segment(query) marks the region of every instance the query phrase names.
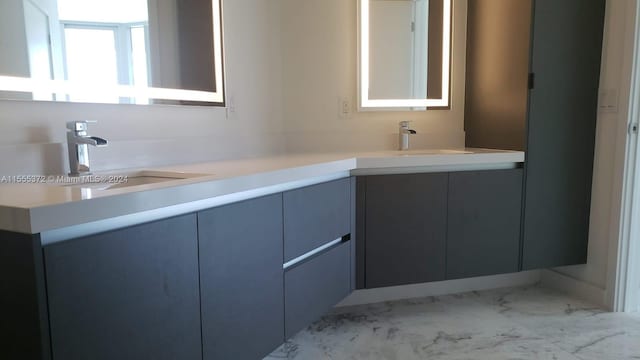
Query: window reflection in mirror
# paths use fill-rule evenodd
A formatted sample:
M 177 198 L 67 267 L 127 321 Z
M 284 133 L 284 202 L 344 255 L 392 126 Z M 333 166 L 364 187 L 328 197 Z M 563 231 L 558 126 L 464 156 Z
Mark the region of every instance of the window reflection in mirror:
M 147 57 L 148 49 L 148 12 L 146 0 L 113 1 L 106 7 L 104 2 L 97 4 L 84 0 L 58 0 L 58 14 L 62 29 L 63 57 L 65 80 L 84 85 L 85 88 L 97 90 L 80 93 L 67 94 L 67 100 L 75 102 L 105 102 L 109 103 L 128 102 L 140 104 L 148 104 L 150 99 L 141 97 L 122 99 L 110 94 L 100 94 L 100 88 L 90 84 L 109 87 L 120 84 L 141 87 L 151 86 L 148 80 L 149 66 Z
M 109 103 L 123 103 L 146 104 L 155 103 L 213 105 L 224 105 L 221 0 L 1 0 L 0 6 L 0 38 L 0 98 L 11 99 Z
M 451 8 L 451 0 L 360 0 L 360 75 L 360 108 L 419 108 L 448 107 L 450 90 Z

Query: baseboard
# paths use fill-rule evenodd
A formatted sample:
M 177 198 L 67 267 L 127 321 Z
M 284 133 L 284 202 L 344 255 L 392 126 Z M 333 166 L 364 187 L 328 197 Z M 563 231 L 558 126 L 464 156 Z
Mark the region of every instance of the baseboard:
M 540 282 L 542 273 L 538 270 L 524 272 L 491 276 L 437 282 L 372 289 L 358 290 L 353 293 L 339 304 L 338 307 L 347 306 L 368 304 L 389 301 L 451 294 L 475 291 L 487 290 L 506 287 L 530 285 Z
M 547 269 L 541 271 L 541 285 L 575 297 L 586 301 L 598 306 L 605 307 L 606 309 L 606 290 L 580 280 L 571 277 L 554 270 Z

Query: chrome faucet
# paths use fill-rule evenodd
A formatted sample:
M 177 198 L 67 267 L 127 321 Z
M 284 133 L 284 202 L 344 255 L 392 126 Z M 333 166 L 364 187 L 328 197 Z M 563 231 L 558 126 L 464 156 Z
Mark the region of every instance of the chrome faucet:
M 403 121 L 399 123 L 399 150 L 404 151 L 409 150 L 409 135 L 416 134 L 418 133 L 414 130 L 409 128 L 409 125 L 410 121 Z
M 89 152 L 88 145 L 99 147 L 107 146 L 107 140 L 97 137 L 89 136 L 87 132 L 88 127 L 88 123 L 93 123 L 95 122 L 83 121 L 74 121 L 72 122 L 67 122 L 67 140 L 70 170 L 69 175 L 74 176 L 89 175 L 90 171 Z

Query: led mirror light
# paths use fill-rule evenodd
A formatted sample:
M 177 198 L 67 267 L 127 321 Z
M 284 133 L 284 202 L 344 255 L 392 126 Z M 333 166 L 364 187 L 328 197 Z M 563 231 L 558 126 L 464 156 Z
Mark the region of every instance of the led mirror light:
M 71 96 L 75 94 L 84 96 L 89 95 L 104 98 L 120 97 L 131 98 L 145 98 L 180 101 L 217 102 L 222 102 L 222 93 L 216 92 L 217 93 L 201 91 L 145 87 L 138 87 L 126 85 L 102 86 L 99 88 L 89 88 L 85 85 L 66 81 L 46 80 L 42 80 L 27 78 L 4 76 L 0 76 L 0 90 L 18 92 L 36 92 L 54 94 L 65 94 Z
M 222 0 L 212 0 L 213 6 L 213 24 L 214 56 L 216 91 L 211 94 L 213 102 L 224 103 L 224 92 L 223 69 L 223 56 L 222 52 L 223 44 L 222 22 L 221 18 Z
M 93 86 L 85 83 L 65 81 L 0 75 L 0 91 L 18 92 L 38 94 L 44 94 L 73 97 L 74 95 L 81 96 L 89 95 L 96 98 L 131 98 L 199 102 L 225 104 L 224 94 L 223 57 L 222 49 L 223 45 L 222 10 L 222 0 L 212 0 L 213 39 L 214 53 L 215 92 L 205 91 L 126 85 L 107 85 Z M 111 104 L 111 101 L 104 101 Z
M 359 0 L 359 7 L 360 12 L 359 27 L 360 50 L 359 55 L 359 78 L 360 108 L 419 108 L 448 107 L 450 98 L 451 43 L 452 9 L 452 0 L 443 0 L 443 26 L 442 93 L 442 97 L 438 99 L 369 99 L 370 80 L 370 0 Z

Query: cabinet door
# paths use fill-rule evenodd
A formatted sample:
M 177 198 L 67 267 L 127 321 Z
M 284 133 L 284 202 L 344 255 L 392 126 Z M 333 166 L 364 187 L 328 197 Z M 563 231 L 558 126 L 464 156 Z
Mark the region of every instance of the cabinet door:
M 366 287 L 370 288 L 444 280 L 445 276 L 446 241 L 447 191 L 448 173 L 426 174 L 371 176 L 366 179 L 365 260 L 366 273 L 365 278 Z
M 605 0 L 535 0 L 531 67 L 535 77 L 534 87 L 530 93 L 526 168 L 523 257 L 523 269 L 531 269 L 585 263 L 587 258 L 590 206 L 602 44 Z
M 349 234 L 351 230 L 351 219 L 350 192 L 351 182 L 350 178 L 346 178 L 286 192 L 283 196 L 284 210 L 284 252 L 285 262 L 289 261 L 325 244 Z
M 211 209 L 198 213 L 198 223 L 200 247 L 200 271 L 202 302 L 203 359 L 258 359 L 265 356 L 282 343 L 284 332 L 282 205 L 282 196 L 279 194 Z
M 307 261 L 288 269 L 285 274 L 285 324 L 286 328 L 285 337 L 289 338 L 322 316 L 351 292 L 351 241 L 341 244 Z
M 44 248 L 53 358 L 67 360 L 106 359 L 202 359 L 198 275 L 198 251 L 195 214 L 192 214 L 54 244 Z
M 44 264 L 40 236 L 15 233 L 0 230 L 0 354 L 3 359 L 42 360 L 51 360 L 49 326 L 46 297 Z
M 447 242 L 447 279 L 454 279 L 514 272 L 519 271 L 521 216 L 522 179 L 522 169 L 509 170 L 464 172 L 451 173 L 449 179 L 448 225 Z

